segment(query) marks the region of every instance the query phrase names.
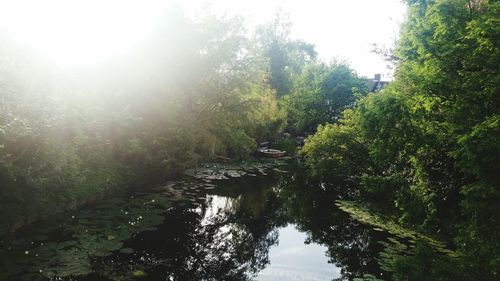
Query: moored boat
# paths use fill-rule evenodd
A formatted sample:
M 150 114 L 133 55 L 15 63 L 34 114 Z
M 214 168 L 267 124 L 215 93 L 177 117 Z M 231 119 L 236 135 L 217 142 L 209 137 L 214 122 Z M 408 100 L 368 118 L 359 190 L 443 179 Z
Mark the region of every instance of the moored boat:
M 283 157 L 286 153 L 286 151 L 284 151 L 273 149 L 259 149 L 258 151 L 260 156 L 271 158 L 279 158 Z

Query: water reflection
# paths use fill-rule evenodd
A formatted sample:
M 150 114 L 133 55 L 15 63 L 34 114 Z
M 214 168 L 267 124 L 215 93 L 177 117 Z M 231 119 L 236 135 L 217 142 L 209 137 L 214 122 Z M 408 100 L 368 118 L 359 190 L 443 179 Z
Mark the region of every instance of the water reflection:
M 333 187 L 327 188 L 316 182 L 312 182 L 299 170 L 291 177 L 286 178 L 278 184 L 277 193 L 283 204 L 283 209 L 287 211 L 289 221 L 295 223 L 298 229 L 306 234 L 308 243 L 316 243 L 327 247 L 327 255 L 329 262 L 340 268 L 341 275 L 335 280 L 352 280 L 365 274 L 370 274 L 385 280 L 386 275 L 380 268 L 377 258 L 383 247 L 379 242 L 386 240 L 387 235 L 362 224 L 344 212 L 340 211 L 334 204 L 336 199 L 348 196 L 342 190 Z
M 303 243 L 307 240 L 307 235 L 297 229 L 295 225 L 290 225 L 279 229 L 279 245 L 272 246 L 269 254 L 270 264 L 258 274 L 257 281 L 272 281 L 276 280 L 287 281 L 299 280 L 306 281 L 329 281 L 340 276 L 340 270 L 336 267 L 328 264 L 328 259 L 325 255 L 326 247 L 313 243 L 307 244 Z
M 5 237 L 0 252 L 0 280 L 47 280 L 51 278 L 62 280 L 150 280 L 331 280 L 335 278 L 349 280 L 367 273 L 384 277 L 377 263 L 377 258 L 382 246 L 379 241 L 386 239 L 386 235 L 361 224 L 337 208 L 333 202 L 341 195 L 322 188 L 302 177 L 289 175 L 284 176 L 250 177 L 224 181 L 205 189 L 202 183 L 191 181 L 180 181 L 132 197 L 104 200 L 95 205 L 30 227 L 15 239 Z

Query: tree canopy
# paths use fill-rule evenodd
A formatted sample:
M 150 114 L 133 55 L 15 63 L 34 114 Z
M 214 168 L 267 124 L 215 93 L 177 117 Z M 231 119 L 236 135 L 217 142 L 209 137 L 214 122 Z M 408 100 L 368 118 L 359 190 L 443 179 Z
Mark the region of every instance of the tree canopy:
M 369 197 L 375 197 L 390 204 L 399 211 L 400 222 L 432 232 L 446 233 L 464 255 L 462 269 L 466 280 L 495 280 L 500 270 L 497 253 L 500 249 L 494 235 L 499 232 L 500 209 L 497 203 L 500 198 L 499 159 L 500 152 L 499 93 L 499 3 L 495 1 L 475 1 L 447 0 L 443 1 L 408 1 L 409 15 L 404 25 L 395 54 L 398 62 L 395 81 L 383 92 L 369 95 L 360 99 L 353 110 L 345 111 L 339 124 L 322 126 L 308 141 L 302 151 L 307 164 L 313 173 L 327 180 L 346 181 Z M 483 271 L 471 271 L 467 269 L 483 267 Z

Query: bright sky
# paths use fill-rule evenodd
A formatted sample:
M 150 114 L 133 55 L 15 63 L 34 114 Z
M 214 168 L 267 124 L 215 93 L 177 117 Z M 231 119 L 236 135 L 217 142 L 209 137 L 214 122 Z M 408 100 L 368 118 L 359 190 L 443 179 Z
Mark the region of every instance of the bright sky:
M 374 43 L 390 46 L 395 41 L 400 25 L 404 18 L 404 5 L 398 0 L 318 0 L 296 1 L 274 0 L 132 0 L 47 0 L 43 1 L 29 0 L 0 0 L 0 31 L 9 33 L 20 41 L 29 45 L 56 63 L 65 64 L 85 64 L 97 62 L 132 49 L 153 28 L 155 21 L 167 7 L 174 3 L 183 8 L 188 15 L 195 15 L 208 9 L 217 14 L 243 15 L 251 26 L 269 21 L 279 8 L 288 15 L 293 23 L 292 38 L 299 38 L 314 44 L 321 58 L 328 61 L 335 57 L 347 60 L 360 75 L 371 76 L 376 72 L 390 76 L 385 62 L 376 55 L 370 52 Z
M 389 47 L 393 45 L 399 33 L 400 24 L 404 21 L 406 9 L 401 0 L 285 0 L 253 0 L 249 1 L 233 0 L 215 0 L 209 1 L 183 0 L 181 5 L 189 11 L 197 11 L 200 2 L 209 2 L 211 6 L 211 12 L 243 15 L 248 21 L 252 25 L 268 22 L 272 19 L 278 9 L 289 14 L 292 24 L 292 37 L 296 39 L 302 39 L 315 45 L 320 57 L 327 61 L 337 58 L 347 60 L 357 72 L 362 75 L 372 77 L 375 73 L 379 73 L 388 78 L 393 74 L 386 66 L 388 64 L 377 55 L 371 52 L 373 43 Z

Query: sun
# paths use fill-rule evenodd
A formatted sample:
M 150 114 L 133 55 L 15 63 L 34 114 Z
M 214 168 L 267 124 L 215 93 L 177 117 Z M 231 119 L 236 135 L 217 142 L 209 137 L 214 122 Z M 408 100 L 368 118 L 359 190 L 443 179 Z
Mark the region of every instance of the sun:
M 6 1 L 0 0 L 0 32 L 12 38 L 55 63 L 67 65 L 88 64 L 96 63 L 130 51 L 146 37 L 153 29 L 156 22 L 172 1 L 148 0 L 137 1 L 119 0 L 84 0 Z

